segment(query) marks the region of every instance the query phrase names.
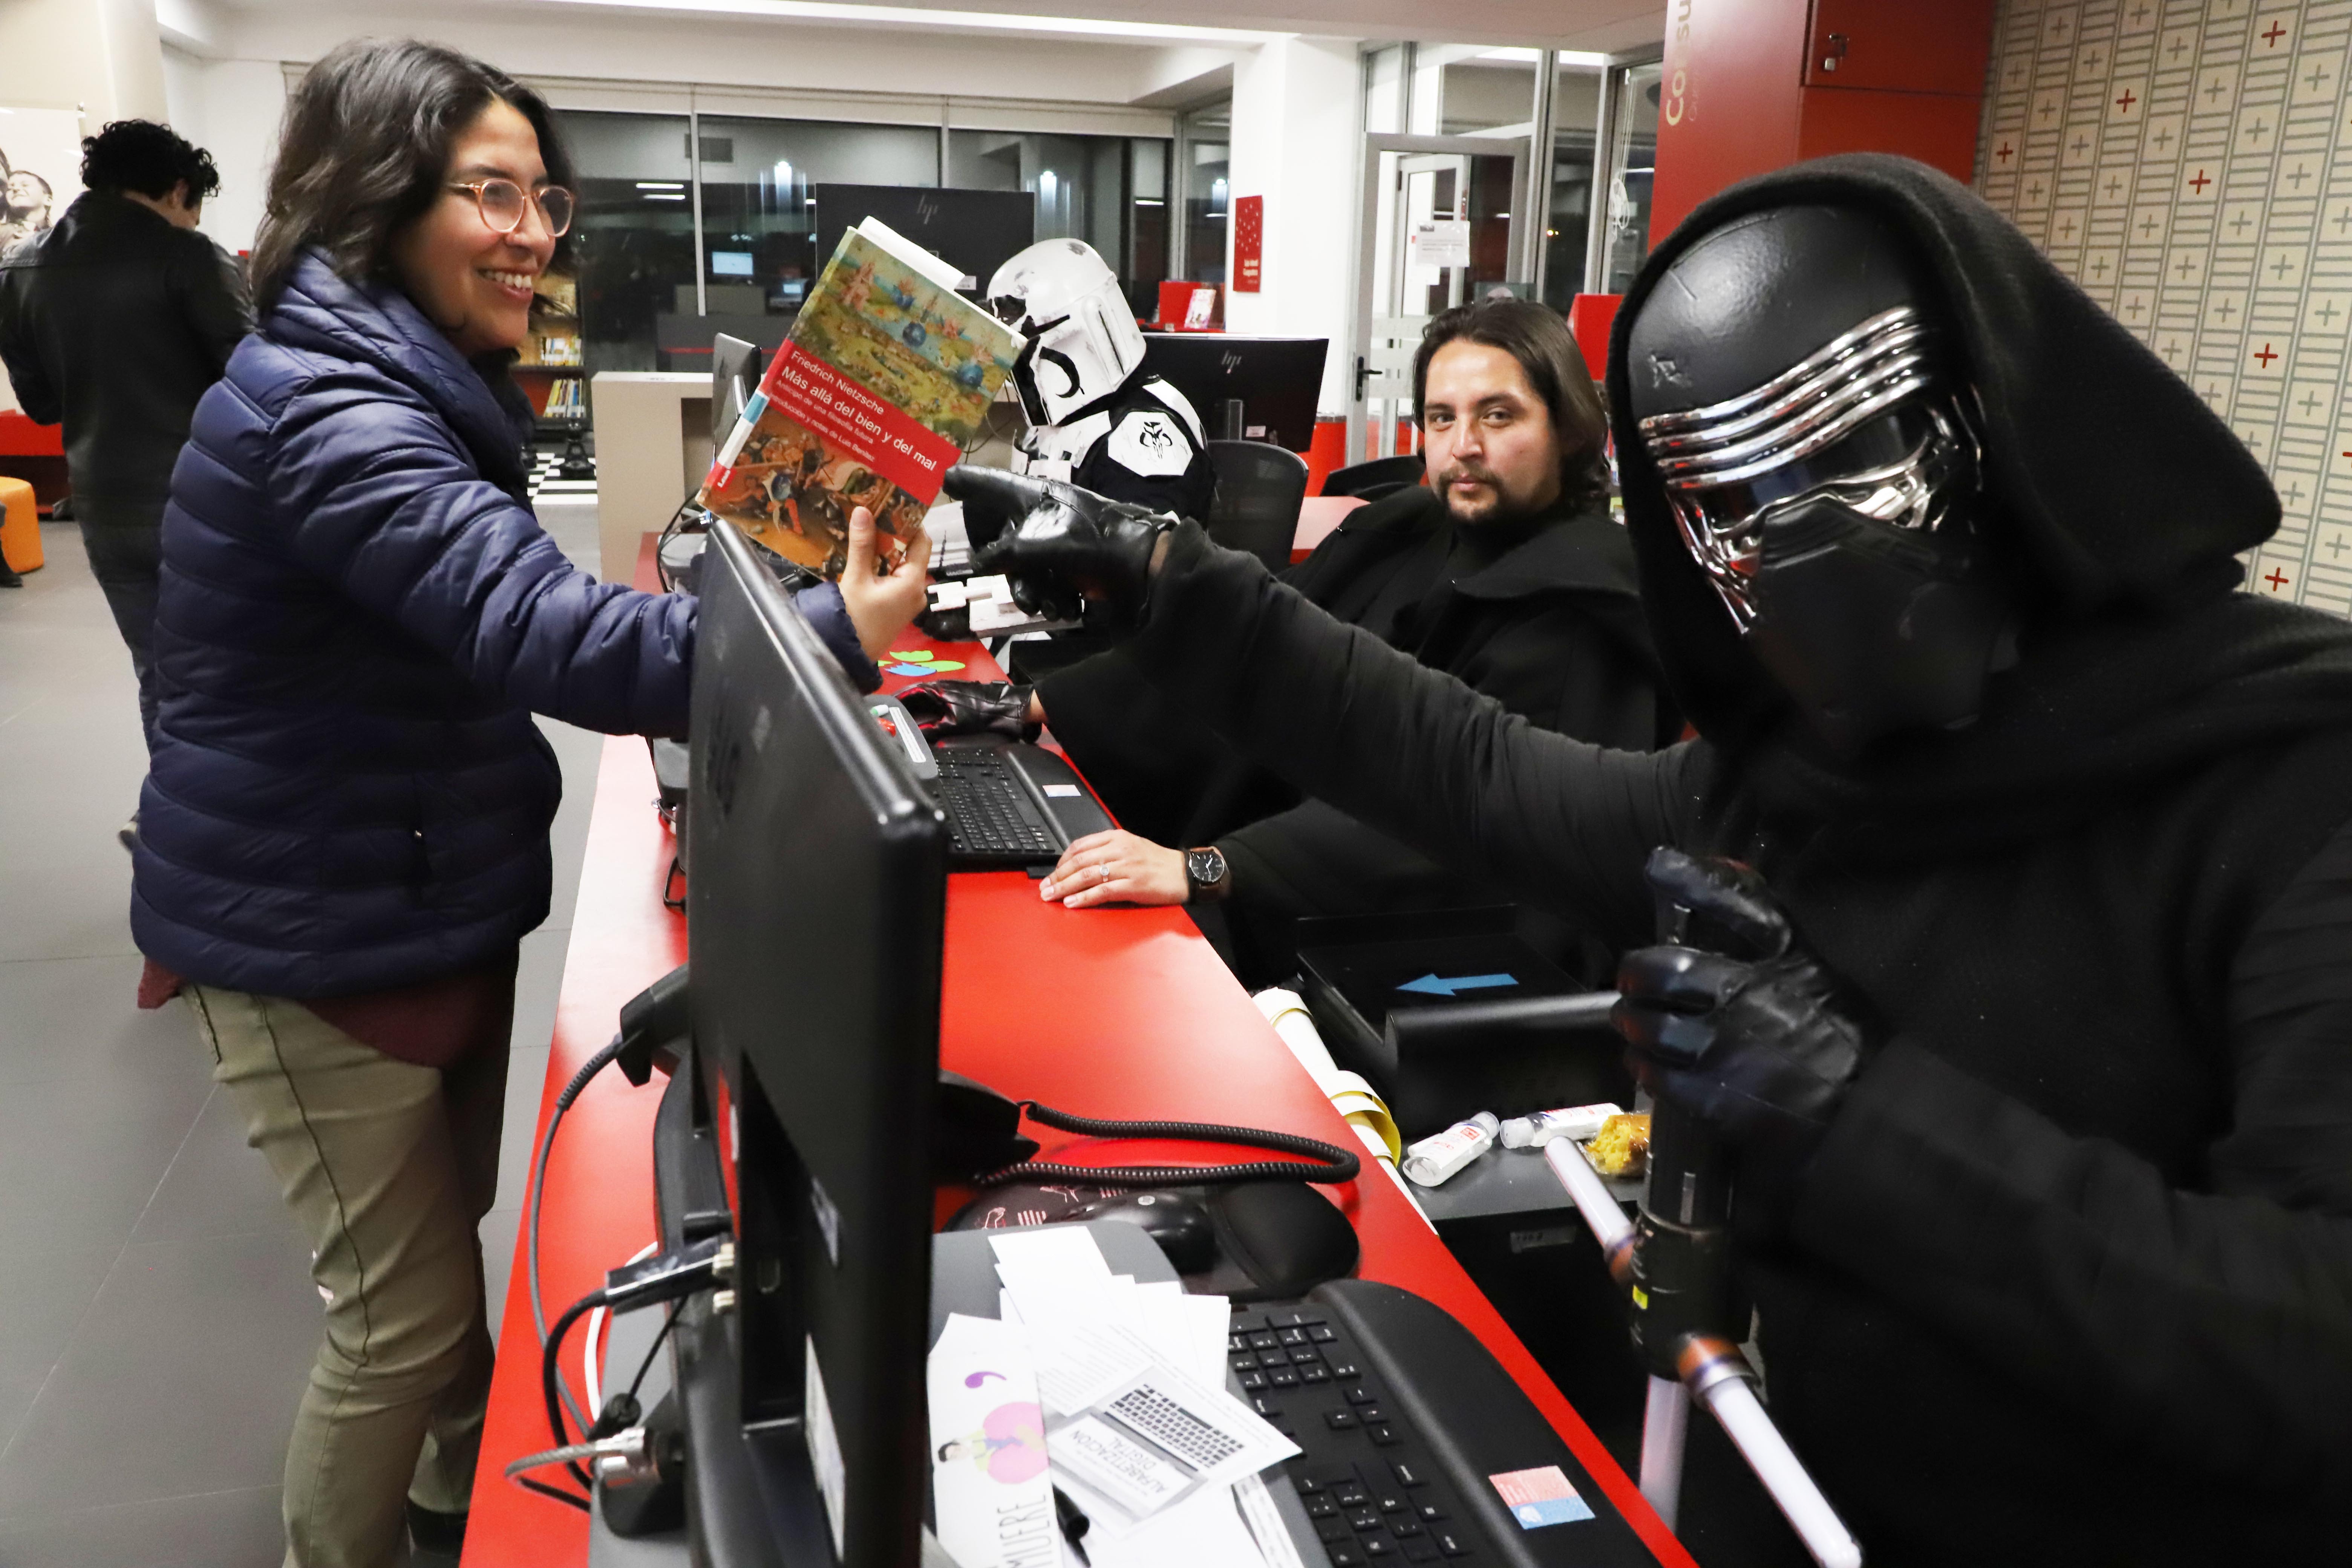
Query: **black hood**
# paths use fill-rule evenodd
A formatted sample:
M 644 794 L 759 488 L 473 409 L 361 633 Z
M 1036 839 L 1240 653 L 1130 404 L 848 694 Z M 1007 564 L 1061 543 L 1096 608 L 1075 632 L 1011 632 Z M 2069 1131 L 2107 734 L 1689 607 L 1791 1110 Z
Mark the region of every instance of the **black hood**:
M 1986 482 L 1995 542 L 2042 620 L 2075 620 L 2114 608 L 2172 608 L 2234 588 L 2242 574 L 2234 557 L 2271 536 L 2281 512 L 2268 479 L 2240 441 L 2174 373 L 2044 258 L 2012 225 L 1964 186 L 1923 164 L 1886 154 L 1847 154 L 1803 163 L 1735 185 L 1699 207 L 1654 251 L 1618 310 L 1607 374 L 1627 517 L 1655 636 L 1685 712 L 1711 737 L 1732 739 L 1778 701 L 1680 538 L 1632 421 L 1627 339 L 1661 273 L 1698 238 L 1749 212 L 1787 205 L 1853 206 L 1873 214 L 1916 247 L 1921 279 L 1941 294 L 1951 365 L 1975 387 L 1983 405 Z
M 2281 511 L 2268 478 L 2240 441 L 2174 373 L 2050 263 L 2006 220 L 1960 184 L 1917 163 L 1885 154 L 1847 154 L 1801 164 L 1736 185 L 1698 208 L 1656 248 L 1628 292 L 1613 331 L 1608 381 L 1627 521 L 1659 656 L 1682 709 L 1730 761 L 1725 784 L 1746 784 L 1765 813 L 1833 826 L 1828 837 L 1896 856 L 1995 843 L 2050 828 L 2215 756 L 2352 722 L 2352 627 L 2318 612 L 2234 594 L 2243 572 L 2235 557 L 2272 536 Z M 1915 247 L 1917 275 L 1941 302 L 1950 365 L 1975 388 L 1982 405 L 1986 504 L 1979 527 L 2026 605 L 2019 667 L 1993 679 L 1980 720 L 1966 729 L 1903 737 L 1851 763 L 1826 754 L 1789 709 L 1685 547 L 1631 417 L 1628 338 L 1663 270 L 1701 237 L 1745 215 L 1780 205 L 1852 206 L 1873 214 Z

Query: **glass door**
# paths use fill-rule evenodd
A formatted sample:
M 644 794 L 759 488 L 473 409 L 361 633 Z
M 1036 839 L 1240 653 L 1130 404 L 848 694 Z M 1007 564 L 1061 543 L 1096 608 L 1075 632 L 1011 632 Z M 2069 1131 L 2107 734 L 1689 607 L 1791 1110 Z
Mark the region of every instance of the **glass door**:
M 1607 114 L 1607 167 L 1601 227 L 1591 236 L 1591 272 L 1587 287 L 1600 293 L 1622 293 L 1649 253 L 1662 64 L 1650 62 L 1617 68 L 1612 85 L 1614 101 Z
M 1422 331 L 1433 315 L 1475 297 L 1482 289 L 1510 283 L 1512 258 L 1520 254 L 1517 194 L 1528 145 L 1524 139 L 1374 133 L 1366 138 L 1357 317 L 1352 345 L 1355 382 L 1349 416 L 1348 461 L 1353 463 L 1419 447 L 1412 403 L 1412 365 Z

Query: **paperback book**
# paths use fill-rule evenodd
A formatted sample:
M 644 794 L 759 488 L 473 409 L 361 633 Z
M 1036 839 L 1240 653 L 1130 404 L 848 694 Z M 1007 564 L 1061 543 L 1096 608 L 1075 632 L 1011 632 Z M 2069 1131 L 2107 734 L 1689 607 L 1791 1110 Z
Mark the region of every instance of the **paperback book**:
M 876 518 L 881 553 L 894 566 L 939 491 L 946 472 L 978 438 L 987 408 L 1011 372 L 1024 340 L 977 305 L 955 293 L 956 269 L 870 217 L 847 231 L 716 459 L 698 496 L 699 503 L 788 560 L 832 579 L 845 564 L 847 521 L 853 509 L 865 505 Z

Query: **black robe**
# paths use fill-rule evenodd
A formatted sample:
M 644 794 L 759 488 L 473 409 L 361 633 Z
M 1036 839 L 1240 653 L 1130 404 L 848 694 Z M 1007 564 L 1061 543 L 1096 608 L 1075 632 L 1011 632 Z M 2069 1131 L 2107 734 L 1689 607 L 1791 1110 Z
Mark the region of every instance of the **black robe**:
M 2019 667 L 1996 679 L 1975 725 L 1892 742 L 1853 764 L 1823 754 L 1792 719 L 1679 542 L 1635 431 L 1617 429 L 1630 527 L 1663 659 L 1704 738 L 1650 756 L 1605 750 L 1543 731 L 1325 615 L 1191 529 L 1179 531 L 1130 657 L 1171 698 L 1296 784 L 1433 855 L 1580 915 L 1620 944 L 1651 934 L 1643 859 L 1659 842 L 1759 865 L 1808 944 L 1874 1014 L 1884 1036 L 1773 1227 L 1741 1234 L 1738 1268 L 1759 1308 L 1771 1410 L 1878 1565 L 2341 1561 L 2352 1515 L 2352 628 L 2316 612 L 2236 595 L 2237 556 L 2276 528 L 2277 502 L 2258 466 L 2190 391 L 1972 195 L 1916 164 L 1867 154 L 1801 165 L 1726 192 L 1661 246 L 1620 313 L 1611 404 L 1629 406 L 1623 334 L 1661 268 L 1696 236 L 1741 213 L 1786 203 L 1849 203 L 1908 234 L 1948 302 L 1957 363 L 1982 396 L 1991 542 L 2031 601 Z
M 1455 528 L 1436 492 L 1415 487 L 1358 510 L 1307 558 L 1282 576 L 1310 602 L 1455 678 L 1538 726 L 1624 749 L 1646 751 L 1677 737 L 1682 721 L 1664 695 L 1622 529 L 1599 502 L 1518 521 Z M 1236 964 L 1252 983 L 1284 979 L 1291 960 L 1289 924 L 1297 917 L 1466 907 L 1511 901 L 1493 880 L 1452 870 L 1247 761 L 1142 679 L 1123 652 L 1108 652 L 1042 679 L 1038 687 L 1052 732 L 1127 828 L 1164 846 L 1217 845 L 1232 867 L 1234 894 L 1218 907 Z M 1535 934 L 1573 964 L 1589 963 L 1556 925 Z

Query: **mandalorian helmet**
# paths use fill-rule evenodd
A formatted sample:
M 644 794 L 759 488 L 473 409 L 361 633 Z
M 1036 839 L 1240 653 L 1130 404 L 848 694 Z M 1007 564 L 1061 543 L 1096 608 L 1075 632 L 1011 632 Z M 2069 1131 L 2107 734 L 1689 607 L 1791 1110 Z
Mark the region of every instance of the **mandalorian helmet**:
M 1917 280 L 1905 247 L 1882 223 L 1852 209 L 1794 205 L 1745 216 L 1704 237 L 1674 258 L 1642 301 L 1626 343 L 1632 413 L 1684 542 L 1757 656 L 1832 747 L 1850 753 L 1896 730 L 1955 726 L 1974 718 L 2006 619 L 2005 597 L 1983 562 L 1977 523 L 1982 485 L 1974 395 L 1954 370 L 1932 292 Z
M 1013 380 L 1030 425 L 1054 426 L 1117 390 L 1141 362 L 1147 345 L 1114 273 L 1089 245 L 1073 238 L 1040 241 L 1012 257 L 990 278 L 986 292 L 991 310 L 1028 340 L 1014 367 Z

